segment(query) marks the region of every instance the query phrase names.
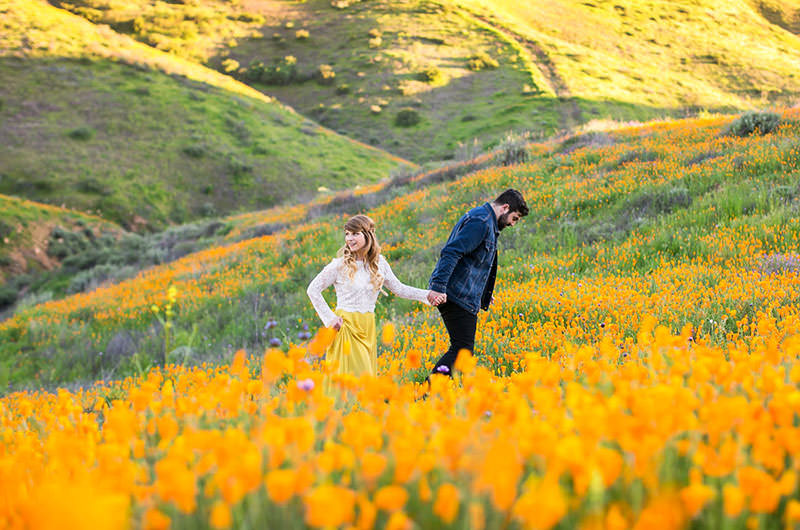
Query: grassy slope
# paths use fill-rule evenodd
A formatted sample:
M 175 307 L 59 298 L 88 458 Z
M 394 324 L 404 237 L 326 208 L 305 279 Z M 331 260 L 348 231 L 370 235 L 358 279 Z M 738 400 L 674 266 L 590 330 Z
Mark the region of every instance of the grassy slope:
M 800 39 L 794 34 L 770 22 L 759 8 L 765 2 L 676 2 L 627 0 L 613 1 L 600 0 L 588 2 L 564 1 L 545 3 L 533 11 L 522 3 L 503 0 L 468 0 L 467 4 L 491 7 L 498 20 L 513 26 L 522 34 L 528 36 L 545 49 L 574 97 L 589 100 L 607 99 L 638 104 L 669 107 L 741 107 L 782 98 L 796 99 L 800 82 L 797 57 L 800 50 Z
M 40 1 L 0 3 L 3 29 L 0 44 L 0 156 L 0 192 L 90 211 L 131 228 L 156 228 L 202 216 L 255 209 L 314 194 L 319 185 L 339 189 L 380 179 L 403 162 L 385 153 L 332 133 L 258 92 L 222 74 L 156 50 Z
M 423 286 L 449 229 L 462 212 L 508 186 L 518 187 L 527 195 L 532 214 L 519 226 L 503 234 L 497 309 L 482 316 L 484 329 L 478 338 L 478 348 L 487 353 L 485 362 L 500 370 L 510 369 L 503 360 L 514 353 L 513 342 L 525 336 L 524 348 L 548 354 L 558 347 L 558 340 L 590 341 L 599 327 L 608 325 L 621 340 L 635 335 L 642 315 L 649 312 L 677 331 L 688 323 L 703 340 L 723 342 L 746 330 L 758 311 L 793 301 L 795 280 L 781 273 L 794 270 L 794 260 L 781 258 L 799 245 L 797 176 L 800 163 L 800 117 L 795 110 L 786 114 L 787 126 L 774 134 L 740 139 L 719 135 L 729 118 L 661 123 L 581 136 L 565 142 L 531 145 L 531 164 L 484 170 L 450 183 L 433 184 L 415 191 L 413 184 L 387 203 L 367 210 L 378 222 L 384 250 L 403 281 Z M 169 285 L 177 286 L 178 298 L 170 344 L 184 346 L 166 359 L 181 361 L 187 353 L 196 360 L 226 358 L 241 346 L 259 352 L 270 340 L 297 341 L 303 325 L 318 326 L 304 293 L 305 284 L 333 255 L 340 242 L 341 214 L 293 226 L 292 230 L 204 251 L 143 273 L 129 281 L 23 311 L 0 326 L 5 376 L 18 384 L 33 381 L 52 382 L 122 374 L 164 356 L 164 335 L 150 308 L 164 306 Z M 418 313 L 409 302 L 380 303 L 377 317 L 413 324 L 403 332 L 404 340 L 429 358 L 441 347 L 441 330 L 433 311 Z M 568 328 L 569 335 L 553 337 L 549 325 Z M 768 293 L 784 284 L 781 296 Z M 761 276 L 770 267 L 780 275 Z M 264 325 L 276 318 L 277 328 Z M 752 283 L 767 282 L 754 291 Z
M 563 0 L 536 5 L 502 0 L 367 2 L 336 2 L 344 7 L 336 10 L 329 1 L 290 2 L 253 0 L 234 5 L 214 0 L 183 5 L 137 0 L 135 7 L 142 15 L 134 20 L 133 7 L 114 1 L 88 0 L 81 4 L 103 8 L 72 8 L 88 17 L 129 30 L 134 37 L 221 69 L 234 68 L 226 60 L 235 59 L 243 69 L 256 60 L 268 65 L 288 55 L 294 56 L 302 78 L 314 73 L 322 63 L 334 67 L 336 85 L 322 86 L 312 81 L 283 86 L 254 85 L 337 130 L 417 161 L 452 157 L 459 146 L 473 141 L 494 144 L 502 132 L 525 129 L 543 133 L 570 128 L 596 118 L 645 119 L 707 109 L 745 108 L 795 100 L 800 90 L 797 58 L 800 40 L 794 33 L 800 11 L 797 0 L 738 2 L 591 1 Z M 466 68 L 469 57 L 483 51 L 499 61 L 499 68 L 475 72 Z M 413 127 L 399 127 L 393 122 L 397 112 L 405 108 L 417 109 L 423 120 Z M 429 67 L 438 67 L 447 80 L 440 83 L 419 82 L 418 73 Z M 297 39 L 297 30 L 308 31 L 308 39 Z M 526 85 L 539 95 L 523 91 Z M 336 88 L 347 84 L 347 93 Z
M 47 254 L 48 239 L 53 228 L 57 226 L 72 230 L 90 230 L 96 234 L 106 231 L 120 233 L 122 228 L 101 218 L 75 211 L 7 196 L 0 195 L 0 209 L 3 213 L 0 219 L 0 282 L 20 273 L 53 268 L 59 263 Z

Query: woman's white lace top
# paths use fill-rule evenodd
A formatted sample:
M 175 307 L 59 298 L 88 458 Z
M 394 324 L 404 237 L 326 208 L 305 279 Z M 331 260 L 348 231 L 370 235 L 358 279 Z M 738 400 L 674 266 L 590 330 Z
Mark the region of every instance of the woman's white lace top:
M 334 285 L 337 302 L 337 308 L 349 312 L 373 312 L 379 293 L 372 284 L 369 272 L 362 261 L 356 261 L 356 270 L 351 280 L 342 258 L 335 258 L 312 280 L 307 289 L 307 293 L 318 315 L 326 327 L 331 327 L 338 318 L 330 308 L 320 293 L 330 285 Z M 419 301 L 429 305 L 427 300 L 428 290 L 415 288 L 404 284 L 397 279 L 385 258 L 381 255 L 379 259 L 379 272 L 384 276 L 384 286 L 396 295 L 402 298 Z

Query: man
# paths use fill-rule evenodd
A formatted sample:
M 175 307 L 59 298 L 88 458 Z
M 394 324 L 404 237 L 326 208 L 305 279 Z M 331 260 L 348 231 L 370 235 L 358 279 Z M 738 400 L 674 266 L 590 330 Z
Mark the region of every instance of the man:
M 521 193 L 513 188 L 502 192 L 494 201 L 472 209 L 460 218 L 451 232 L 429 281 L 429 301 L 439 309 L 450 339 L 450 347 L 437 362 L 433 372 L 451 375 L 458 353 L 462 349 L 473 351 L 477 322 L 477 316 L 480 309 L 487 310 L 492 300 L 497 268 L 497 237 L 504 228 L 514 225 L 530 212 Z

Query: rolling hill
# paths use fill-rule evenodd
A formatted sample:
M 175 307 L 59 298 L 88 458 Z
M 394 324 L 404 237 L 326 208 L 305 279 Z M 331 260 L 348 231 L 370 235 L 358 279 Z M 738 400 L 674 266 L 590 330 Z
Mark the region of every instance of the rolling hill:
M 797 1 L 681 2 L 624 0 L 563 0 L 535 4 L 497 0 L 416 0 L 367 2 L 312 0 L 305 2 L 251 0 L 237 3 L 208 0 L 184 3 L 83 0 L 79 2 L 54 2 L 92 20 L 107 24 L 155 47 L 202 62 L 232 75 L 342 133 L 416 161 L 468 157 L 475 141 L 483 147 L 493 147 L 508 130 L 548 134 L 597 119 L 643 120 L 663 116 L 682 116 L 703 110 L 720 111 L 796 103 L 800 89 L 800 40 L 797 34 L 800 6 Z
M 3 1 L 0 40 L 0 187 L 1 193 L 89 212 L 137 231 L 151 231 L 193 219 L 262 208 L 315 195 L 318 187 L 342 189 L 383 179 L 391 170 L 411 165 L 394 156 L 333 133 L 261 93 L 218 72 L 155 49 L 42 1 Z

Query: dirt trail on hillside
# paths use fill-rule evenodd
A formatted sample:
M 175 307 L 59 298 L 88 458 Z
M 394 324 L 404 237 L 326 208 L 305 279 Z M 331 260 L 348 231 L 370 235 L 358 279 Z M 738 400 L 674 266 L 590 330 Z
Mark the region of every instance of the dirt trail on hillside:
M 536 42 L 525 36 L 499 25 L 489 18 L 469 11 L 469 15 L 492 27 L 496 31 L 509 39 L 517 42 L 529 52 L 531 60 L 540 68 L 561 103 L 558 109 L 560 116 L 560 125 L 563 130 L 568 131 L 573 129 L 583 123 L 583 116 L 580 107 L 574 99 L 564 79 L 559 73 L 554 63 L 545 50 Z

